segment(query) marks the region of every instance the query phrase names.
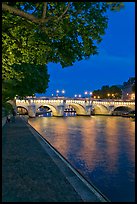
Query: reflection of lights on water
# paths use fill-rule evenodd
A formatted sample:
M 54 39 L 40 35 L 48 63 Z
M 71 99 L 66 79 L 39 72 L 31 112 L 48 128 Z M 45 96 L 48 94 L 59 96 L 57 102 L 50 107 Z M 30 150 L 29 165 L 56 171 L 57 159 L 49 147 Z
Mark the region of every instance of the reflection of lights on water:
M 64 115 L 69 117 L 70 116 L 76 116 L 76 112 L 66 112 Z
M 47 128 L 47 132 L 42 132 L 51 144 L 64 156 L 71 160 L 75 166 L 75 161 L 69 157 L 70 154 L 76 158 L 76 166 L 78 166 L 78 162 L 80 162 L 80 166 L 82 166 L 84 160 L 85 166 L 80 169 L 84 173 L 83 168 L 87 172 L 91 173 L 91 178 L 97 175 L 96 172 L 98 173 L 98 170 L 106 169 L 106 174 L 98 175 L 95 179 L 99 179 L 104 178 L 104 181 L 102 185 L 107 186 L 107 174 L 113 175 L 112 180 L 113 180 L 114 186 L 120 184 L 118 183 L 119 163 L 119 155 L 125 151 L 122 144 L 126 137 L 126 143 L 125 148 L 131 151 L 126 151 L 126 154 L 128 154 L 128 159 L 134 162 L 134 127 L 135 123 L 130 123 L 130 121 L 122 118 L 95 116 L 90 117 L 76 117 L 67 118 L 67 120 L 62 118 L 53 118 L 49 120 L 48 118 L 42 118 L 33 125 L 35 128 L 35 124 L 39 126 L 38 129 L 43 129 Z M 72 112 L 72 117 L 77 113 Z M 125 132 L 124 137 L 122 136 Z M 68 113 L 65 115 L 69 115 Z M 124 175 L 122 171 L 123 177 Z

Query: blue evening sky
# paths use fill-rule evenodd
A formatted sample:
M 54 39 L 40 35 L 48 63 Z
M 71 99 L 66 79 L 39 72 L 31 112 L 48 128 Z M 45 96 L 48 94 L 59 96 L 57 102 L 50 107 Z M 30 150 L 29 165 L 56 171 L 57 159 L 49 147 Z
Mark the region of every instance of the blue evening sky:
M 51 96 L 52 94 L 56 95 L 56 90 L 62 91 L 64 88 L 65 92 L 65 96 L 74 97 L 75 94 L 81 94 L 84 96 L 84 91 L 92 91 L 96 89 L 100 89 L 104 85 L 121 85 L 131 77 L 135 77 L 135 2 L 125 2 L 125 7 L 118 12 L 108 12 L 109 21 L 108 22 L 108 27 L 102 41 L 98 46 L 99 55 L 91 56 L 90 59 L 77 62 L 72 66 L 64 68 L 62 68 L 60 64 L 48 63 L 48 72 L 50 75 L 50 79 L 49 86 L 45 94 L 37 94 L 37 96 Z

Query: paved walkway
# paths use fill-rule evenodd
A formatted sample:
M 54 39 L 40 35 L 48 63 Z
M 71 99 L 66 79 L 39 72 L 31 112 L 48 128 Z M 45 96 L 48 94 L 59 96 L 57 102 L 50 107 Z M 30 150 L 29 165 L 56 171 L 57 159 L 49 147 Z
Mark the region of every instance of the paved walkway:
M 29 124 L 24 121 L 21 117 L 17 116 L 15 123 L 11 123 L 5 124 L 2 130 L 2 201 L 5 202 L 83 202 L 87 201 L 96 202 L 105 202 L 102 196 L 88 188 L 69 167 L 60 158 L 52 149 L 51 147 L 42 140 L 38 134 Z

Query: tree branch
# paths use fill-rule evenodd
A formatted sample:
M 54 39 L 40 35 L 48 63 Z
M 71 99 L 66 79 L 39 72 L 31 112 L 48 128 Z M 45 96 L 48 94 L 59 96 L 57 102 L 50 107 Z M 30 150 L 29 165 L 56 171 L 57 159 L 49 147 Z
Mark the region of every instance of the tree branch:
M 2 10 L 7 11 L 10 13 L 14 13 L 12 14 L 19 16 L 28 20 L 37 24 L 46 23 L 50 18 L 43 19 L 39 19 L 34 16 L 31 14 L 25 13 L 25 12 L 18 9 L 14 7 L 8 5 L 4 3 L 2 3 Z
M 37 3 L 35 9 L 31 14 L 34 14 L 38 7 L 39 7 L 39 3 Z
M 69 2 L 67 7 L 63 13 L 58 19 L 59 20 L 63 17 L 68 10 L 70 5 L 70 2 Z
M 44 20 L 46 16 L 47 6 L 47 2 L 43 2 L 44 6 L 43 4 L 43 13 L 42 17 Z

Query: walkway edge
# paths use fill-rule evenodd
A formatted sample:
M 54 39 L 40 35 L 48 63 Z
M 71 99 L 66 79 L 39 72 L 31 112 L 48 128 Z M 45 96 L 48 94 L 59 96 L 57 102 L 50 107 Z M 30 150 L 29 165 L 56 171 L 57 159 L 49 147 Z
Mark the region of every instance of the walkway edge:
M 34 136 L 41 145 L 43 148 L 50 156 L 56 164 L 60 169 L 65 176 L 66 178 L 76 191 L 80 196 L 83 201 L 86 202 L 90 201 L 91 202 L 112 202 L 101 193 L 95 186 L 90 184 L 72 165 L 53 147 L 37 130 L 30 125 L 26 119 L 22 118 L 27 124 L 28 127 Z M 70 176 L 65 169 L 65 167 L 61 168 L 60 164 L 61 165 L 64 165 L 59 163 L 57 157 L 59 157 L 66 167 L 67 166 L 75 175 L 75 179 L 74 176 Z

